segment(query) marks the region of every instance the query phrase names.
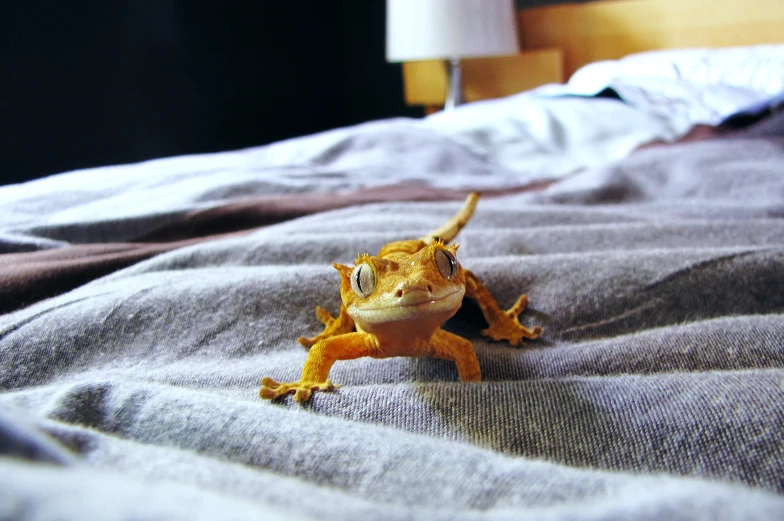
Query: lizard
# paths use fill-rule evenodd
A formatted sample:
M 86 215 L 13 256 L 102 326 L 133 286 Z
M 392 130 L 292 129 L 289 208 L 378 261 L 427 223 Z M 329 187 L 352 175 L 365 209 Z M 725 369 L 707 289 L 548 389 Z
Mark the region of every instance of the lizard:
M 332 263 L 340 275 L 341 306 L 337 318 L 322 307 L 316 306 L 316 315 L 325 328 L 313 338 L 300 337 L 297 341 L 309 350 L 300 381 L 280 383 L 268 377 L 262 379 L 259 397 L 273 399 L 292 393 L 297 402 L 310 400 L 313 391 L 331 391 L 339 387 L 328 378 L 332 366 L 338 360 L 348 360 L 364 357 L 383 358 L 399 356 L 409 357 L 426 356 L 450 360 L 455 363 L 460 381 L 469 382 L 481 381 L 481 371 L 473 345 L 469 340 L 441 329 L 442 325 L 459 310 L 464 297 L 476 300 L 489 326 L 480 333 L 496 341 L 507 341 L 513 346 L 520 345 L 522 339 L 538 339 L 543 331 L 539 325 L 529 329 L 519 323 L 518 316 L 528 305 L 527 295 L 523 293 L 508 310 L 503 310 L 474 273 L 462 267 L 456 257 L 458 245 L 450 244 L 472 217 L 480 196 L 474 191 L 467 198 L 462 208 L 444 225 L 419 239 L 391 242 L 382 247 L 377 256 L 360 253 L 353 266 Z

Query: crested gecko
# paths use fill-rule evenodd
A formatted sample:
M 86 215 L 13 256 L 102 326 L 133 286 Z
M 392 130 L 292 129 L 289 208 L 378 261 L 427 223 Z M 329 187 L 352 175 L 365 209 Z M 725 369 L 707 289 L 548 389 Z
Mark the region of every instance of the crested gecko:
M 507 341 L 515 347 L 524 339 L 537 339 L 542 333 L 541 327 L 526 328 L 518 322 L 518 316 L 528 305 L 527 295 L 523 293 L 509 310 L 503 310 L 475 275 L 461 266 L 456 257 L 458 245 L 449 245 L 471 218 L 479 199 L 479 194 L 471 192 L 460 211 L 443 226 L 419 239 L 393 242 L 382 247 L 378 255 L 360 254 L 353 267 L 333 263 L 341 278 L 340 291 L 342 302 L 338 316 L 334 317 L 321 306 L 316 306 L 316 316 L 324 325 L 324 330 L 313 338 L 300 337 L 298 341 L 310 350 L 299 382 L 279 383 L 270 378 L 262 378 L 260 398 L 272 399 L 292 393 L 296 401 L 308 401 L 314 391 L 330 391 L 338 387 L 327 377 L 335 361 L 369 357 L 375 358 L 428 356 L 454 361 L 460 381 L 481 381 L 481 372 L 472 342 L 440 328 L 460 308 L 464 296 L 476 300 L 489 326 L 481 334 L 497 341 Z

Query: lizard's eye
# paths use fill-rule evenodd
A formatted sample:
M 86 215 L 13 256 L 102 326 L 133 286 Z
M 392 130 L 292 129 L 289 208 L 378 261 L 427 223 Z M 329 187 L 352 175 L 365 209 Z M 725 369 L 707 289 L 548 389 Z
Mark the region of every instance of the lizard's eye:
M 458 264 L 456 258 L 450 251 L 443 249 L 436 249 L 434 254 L 436 267 L 441 275 L 447 280 L 452 281 L 457 274 L 458 268 Z
M 351 275 L 351 285 L 354 292 L 362 298 L 368 297 L 374 290 L 376 283 L 376 277 L 373 268 L 367 263 L 363 263 L 355 267 Z

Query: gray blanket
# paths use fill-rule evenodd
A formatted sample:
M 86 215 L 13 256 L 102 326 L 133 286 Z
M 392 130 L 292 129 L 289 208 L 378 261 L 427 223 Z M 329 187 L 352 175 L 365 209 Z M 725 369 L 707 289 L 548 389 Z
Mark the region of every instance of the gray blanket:
M 460 263 L 475 272 L 504 307 L 525 291 L 532 302 L 520 321 L 545 328 L 543 338 L 515 348 L 481 338 L 482 316 L 469 302 L 445 327 L 473 341 L 485 377 L 482 383 L 460 383 L 450 362 L 424 358 L 362 359 L 335 364 L 330 377 L 344 386 L 334 393 L 317 393 L 309 404 L 258 399 L 259 378 L 297 379 L 307 352 L 295 340 L 319 331 L 315 305 L 338 311 L 338 277 L 330 262 L 351 263 L 358 252 L 374 252 L 388 241 L 418 237 L 441 224 L 461 206 L 458 202 L 405 202 L 362 205 L 306 216 L 238 237 L 201 243 L 165 253 L 57 297 L 0 317 L 0 510 L 0 518 L 28 519 L 556 519 L 776 519 L 784 516 L 784 147 L 773 140 L 726 140 L 646 150 L 616 164 L 571 176 L 541 192 L 483 198 L 472 221 L 458 238 Z M 93 216 L 79 233 L 109 229 L 107 223 L 126 211 L 125 221 L 144 219 L 143 208 L 113 208 L 105 220 Z M 42 189 L 27 198 L 42 203 L 57 196 Z M 50 226 L 40 240 L 69 241 Z M 35 222 L 22 235 L 35 238 Z

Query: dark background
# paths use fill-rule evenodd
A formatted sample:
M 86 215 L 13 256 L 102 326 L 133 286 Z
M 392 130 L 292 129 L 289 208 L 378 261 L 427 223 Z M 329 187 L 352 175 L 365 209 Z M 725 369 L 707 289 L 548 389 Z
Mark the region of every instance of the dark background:
M 400 65 L 385 63 L 385 2 L 381 0 L 272 0 L 209 2 L 205 0 L 129 0 L 39 1 L 5 2 L 0 9 L 0 184 L 17 182 L 72 169 L 144 160 L 156 157 L 242 148 L 364 121 L 395 116 L 421 116 L 421 110 L 404 106 Z

